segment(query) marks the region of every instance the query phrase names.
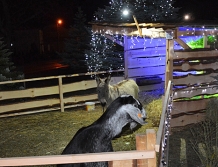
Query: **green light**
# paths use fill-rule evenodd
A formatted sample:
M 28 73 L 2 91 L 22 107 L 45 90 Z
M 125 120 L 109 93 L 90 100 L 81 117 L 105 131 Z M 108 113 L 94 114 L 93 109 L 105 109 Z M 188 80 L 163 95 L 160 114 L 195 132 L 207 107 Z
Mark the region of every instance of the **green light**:
M 200 48 L 204 48 L 203 43 L 203 37 L 195 41 L 191 41 L 186 44 L 193 49 Z M 216 41 L 215 37 L 213 36 L 208 36 L 207 38 L 208 44 L 213 43 Z
M 213 98 L 217 98 L 218 96 L 218 94 L 214 94 L 212 95 L 200 95 L 189 98 L 182 98 L 174 100 L 175 101 L 181 101 L 194 100 L 206 99 Z

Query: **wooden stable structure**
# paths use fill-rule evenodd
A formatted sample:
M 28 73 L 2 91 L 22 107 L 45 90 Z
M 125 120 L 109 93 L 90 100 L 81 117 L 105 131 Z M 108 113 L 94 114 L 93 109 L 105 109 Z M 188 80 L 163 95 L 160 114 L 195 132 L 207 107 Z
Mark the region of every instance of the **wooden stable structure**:
M 147 38 L 153 39 L 160 38 L 164 38 L 166 43 L 165 48 L 165 67 L 164 71 L 165 91 L 169 80 L 171 80 L 173 85 L 173 101 L 171 127 L 184 126 L 189 124 L 196 123 L 203 120 L 205 116 L 204 112 L 208 101 L 208 95 L 214 96 L 218 92 L 216 79 L 212 78 L 217 75 L 218 65 L 218 52 L 216 48 L 210 48 L 207 43 L 207 36 L 218 36 L 217 24 L 187 23 L 177 23 L 173 24 L 169 23 L 144 23 L 136 25 L 135 23 L 129 24 L 118 24 L 102 23 L 92 22 L 92 30 L 97 33 L 103 33 L 112 36 L 116 34 L 123 34 L 126 38 L 130 37 Z M 200 49 L 191 49 L 189 45 L 184 41 L 184 37 L 195 37 L 200 35 L 203 39 L 203 47 Z M 128 74 L 129 61 L 125 60 L 125 73 Z M 125 51 L 129 49 L 126 47 Z M 125 45 L 125 39 L 124 41 L 124 47 Z M 145 53 L 146 49 L 144 49 Z

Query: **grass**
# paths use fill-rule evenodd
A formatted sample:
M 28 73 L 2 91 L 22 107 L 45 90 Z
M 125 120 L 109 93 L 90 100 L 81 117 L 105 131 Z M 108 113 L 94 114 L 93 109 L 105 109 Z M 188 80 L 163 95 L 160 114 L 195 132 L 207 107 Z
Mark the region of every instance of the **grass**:
M 91 124 L 102 115 L 102 107 L 97 104 L 95 110 L 87 112 L 84 107 L 68 109 L 64 112 L 56 111 L 48 112 L 37 114 L 26 115 L 13 117 L 3 118 L 0 119 L 0 157 L 19 157 L 32 156 L 55 155 L 59 155 L 74 135 L 80 128 Z M 200 167 L 200 161 L 191 146 L 190 141 L 192 136 L 190 129 L 199 125 L 190 125 L 182 128 L 172 128 L 171 131 L 169 146 L 169 162 L 168 167 Z M 157 130 L 160 113 L 160 109 L 162 109 L 161 102 L 160 92 L 156 94 L 153 92 L 140 93 L 140 98 L 148 114 L 147 124 L 143 126 L 131 133 L 125 133 L 112 141 L 113 147 L 115 151 L 124 151 L 135 150 L 135 135 L 138 134 L 145 133 L 146 129 L 153 129 Z M 50 167 L 54 167 L 51 164 Z
M 64 112 L 56 111 L 48 112 L 37 114 L 26 115 L 6 118 L 1 118 L 0 123 L 0 158 L 9 157 L 19 157 L 32 156 L 55 155 L 59 155 L 78 130 L 83 127 L 91 124 L 102 115 L 102 109 L 100 105 L 96 105 L 95 110 L 91 111 L 86 111 L 84 107 L 80 107 L 76 108 L 68 109 Z M 114 151 L 122 151 L 135 150 L 135 135 L 138 134 L 145 133 L 146 129 L 158 129 L 152 123 L 152 119 L 147 119 L 147 124 L 141 127 L 130 133 L 130 131 L 126 132 L 119 137 L 112 141 Z M 142 103 L 144 104 L 144 108 L 146 108 L 149 99 L 155 97 L 146 95 L 147 96 L 146 100 L 142 98 Z M 150 103 L 153 100 L 149 100 Z

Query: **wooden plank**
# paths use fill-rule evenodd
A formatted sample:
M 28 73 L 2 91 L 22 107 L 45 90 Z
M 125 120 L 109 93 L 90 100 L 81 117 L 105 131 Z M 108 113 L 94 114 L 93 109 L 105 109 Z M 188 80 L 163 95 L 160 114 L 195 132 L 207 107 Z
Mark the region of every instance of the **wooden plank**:
M 156 133 L 154 129 L 146 129 L 146 150 L 153 150 L 155 149 L 156 139 Z M 156 167 L 156 163 L 157 159 L 156 161 L 156 155 L 155 157 L 151 159 L 147 159 L 147 167 Z
M 36 88 L 22 90 L 10 91 L 0 91 L 0 100 L 12 99 L 19 98 L 31 97 L 30 98 L 41 96 L 51 95 L 55 94 L 59 94 L 58 86 L 50 86 L 52 87 Z
M 74 163 L 93 162 L 108 161 L 119 160 L 136 159 L 140 159 L 153 158 L 157 155 L 155 155 L 155 151 L 122 151 L 118 152 L 112 152 L 92 153 L 81 154 L 61 155 L 52 155 L 44 156 L 24 157 L 18 157 L 4 158 L 0 158 L 0 162 L 1 166 L 19 166 L 38 165 L 65 164 Z
M 213 35 L 218 35 L 218 30 L 210 29 L 204 29 L 204 31 L 193 29 L 194 30 L 181 31 L 177 31 L 177 36 L 199 36 L 206 35 L 204 36 Z
M 142 58 L 129 58 L 128 61 L 128 66 L 129 70 L 131 68 L 146 67 L 158 66 L 163 65 L 165 66 L 165 57 L 160 57 L 148 58 L 144 58 L 140 57 Z
M 18 110 L 27 109 L 41 107 L 52 106 L 60 104 L 60 100 L 58 99 L 47 99 L 43 100 L 38 100 L 29 102 L 25 102 L 13 104 L 7 105 L 1 105 L 1 108 L 0 113 L 11 112 L 17 111 Z
M 83 102 L 88 101 L 92 100 L 90 101 L 97 100 L 98 99 L 97 94 L 90 94 L 92 95 L 77 96 L 70 97 L 66 98 L 64 98 L 64 104 L 75 103 Z
M 184 41 L 179 38 L 176 38 L 175 41 L 185 49 L 191 49 Z
M 88 81 L 83 80 L 85 81 L 76 82 L 68 84 L 64 84 L 63 87 L 63 91 L 64 93 L 76 91 L 83 90 L 91 89 L 92 88 L 96 88 L 97 86 L 96 81 L 94 80 L 86 80 Z
M 128 74 L 129 78 L 134 77 L 148 76 L 151 75 L 149 76 L 156 75 L 161 75 L 165 73 L 165 66 L 158 66 L 154 67 L 142 68 L 132 69 L 128 69 Z
M 98 72 L 91 72 L 83 73 L 75 74 L 61 75 L 57 76 L 41 77 L 37 78 L 25 79 L 20 80 L 4 81 L 0 82 L 0 85 L 4 84 L 15 83 L 21 83 L 31 81 L 37 81 L 42 80 L 53 79 L 57 78 L 58 79 L 59 77 L 66 78 L 72 77 L 85 76 L 90 76 L 100 74 L 104 74 L 110 72 L 108 71 L 100 71 Z M 111 70 L 110 73 L 122 72 L 125 70 Z
M 174 48 L 174 40 L 169 39 L 165 40 L 167 41 L 166 44 L 166 59 L 165 74 L 165 90 L 167 89 L 167 85 L 169 81 L 169 80 L 173 81 L 173 59 L 175 54 L 174 51 L 173 46 Z
M 192 85 L 196 84 L 199 85 L 203 83 L 209 83 L 215 81 L 217 81 L 213 78 L 211 77 L 216 76 L 218 75 L 215 73 L 210 73 L 212 74 L 202 75 L 189 75 L 185 77 L 181 78 L 174 78 L 173 81 L 174 85 Z
M 160 147 L 162 143 L 161 141 L 163 138 L 163 136 L 162 136 L 164 128 L 166 116 L 167 106 L 168 108 L 170 94 L 172 90 L 172 82 L 170 79 L 167 85 L 167 90 L 165 92 L 165 97 L 164 95 L 162 99 L 163 103 L 162 101 L 163 104 L 161 116 L 160 122 L 157 133 L 157 136 L 155 148 L 156 152 L 159 152 L 160 150 L 160 157 L 162 153 L 161 154 Z
M 170 126 L 173 127 L 182 127 L 190 124 L 194 124 L 202 121 L 205 120 L 205 114 L 203 113 L 197 113 L 199 114 L 189 115 L 184 115 L 176 118 L 172 118 L 170 122 Z
M 165 49 L 166 42 L 165 38 L 148 38 L 132 37 L 128 37 L 128 39 L 126 49 L 132 52 L 137 52 L 137 50 L 141 51 L 149 51 L 150 49 L 153 50 L 160 50 L 164 49 L 165 51 L 166 47 Z M 134 49 L 137 49 L 135 50 L 130 50 L 133 49 L 132 47 L 134 47 Z
M 174 60 L 185 59 L 201 58 L 202 58 L 206 57 L 204 58 L 214 57 L 214 58 L 218 57 L 218 50 L 205 51 L 203 50 L 199 51 L 201 50 L 195 51 L 196 50 L 193 50 L 189 51 L 175 51 L 175 56 L 173 58 Z
M 147 138 L 146 134 L 136 134 L 135 138 L 136 140 L 136 150 L 147 150 Z M 142 167 L 146 166 L 147 167 L 148 163 L 148 160 L 146 159 L 138 159 L 137 162 L 137 167 Z M 150 144 L 152 144 L 151 142 Z
M 143 57 L 141 56 L 146 57 L 150 57 L 159 56 L 163 56 L 163 58 L 166 54 L 166 47 L 165 45 L 163 46 L 156 47 L 150 48 L 142 48 L 135 50 L 129 50 L 131 57 L 134 58 Z
M 187 62 L 185 63 L 183 63 L 182 66 L 175 66 L 174 65 L 173 70 L 180 70 L 187 71 L 191 69 L 192 70 L 201 70 L 210 69 L 217 70 L 218 68 L 218 62 L 216 62 L 208 64 L 200 64 L 202 63 L 195 65 L 191 65 Z
M 128 61 L 130 54 L 130 52 L 128 50 L 128 40 L 127 36 L 124 36 L 124 67 L 128 67 Z M 128 72 L 128 68 L 124 68 L 124 78 L 129 78 Z
M 210 95 L 218 93 L 218 89 L 217 85 L 210 85 L 209 87 L 207 86 L 202 86 L 198 88 L 191 87 L 185 88 L 187 89 L 183 89 L 176 91 L 175 89 L 173 96 L 173 98 L 174 100 L 180 98 L 186 98 L 184 97 L 190 98 L 194 96 L 201 95 Z
M 17 98 L 34 97 L 50 95 L 57 94 L 59 94 L 59 90 L 58 86 L 53 86 L 49 87 L 39 88 L 34 88 L 22 90 L 10 91 L 1 91 L 0 94 L 0 100 L 3 100 Z M 63 93 L 72 92 L 74 91 L 85 90 L 92 88 L 96 88 L 97 87 L 96 82 L 95 80 L 87 80 L 89 81 L 73 82 L 75 83 L 65 84 L 63 86 Z
M 199 100 L 191 101 L 192 100 L 187 101 L 173 102 L 172 114 L 170 115 L 174 116 L 172 115 L 184 114 L 190 112 L 197 112 L 201 110 L 204 110 L 206 107 L 206 105 L 209 100 L 210 99 L 203 99 Z
M 116 43 L 121 46 L 124 46 L 123 42 L 118 40 L 115 38 L 113 37 L 115 36 L 111 36 L 107 34 L 105 34 L 105 37 Z
M 118 160 L 114 161 L 109 161 L 108 163 L 109 165 L 107 166 L 112 167 L 135 167 L 136 166 L 134 162 L 134 160 Z
M 0 113 L 11 112 L 13 112 L 19 110 L 34 108 L 40 107 L 44 107 L 58 105 L 60 104 L 60 100 L 58 99 L 52 98 L 54 99 L 37 100 L 36 100 L 29 102 L 25 102 L 13 104 L 7 105 L 1 105 L 1 108 Z M 64 98 L 64 104 L 75 103 L 83 102 L 93 100 L 97 100 L 97 94 L 95 94 L 91 95 L 77 96 L 72 97 Z

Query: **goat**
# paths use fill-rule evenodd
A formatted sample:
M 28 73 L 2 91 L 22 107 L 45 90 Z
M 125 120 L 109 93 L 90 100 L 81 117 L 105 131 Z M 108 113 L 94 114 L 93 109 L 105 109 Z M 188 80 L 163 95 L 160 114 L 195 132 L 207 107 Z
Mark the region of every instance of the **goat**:
M 111 78 L 110 74 L 108 77 L 101 79 L 97 74 L 96 76 L 97 88 L 98 100 L 100 101 L 102 108 L 103 106 L 103 111 L 104 113 L 104 108 L 105 106 L 109 106 L 111 102 L 121 95 L 127 94 L 131 95 L 137 99 L 138 99 L 139 89 L 139 88 L 135 81 L 131 79 L 124 80 L 114 85 L 110 85 L 109 83 L 111 79 Z
M 113 151 L 111 140 L 118 136 L 122 132 L 122 128 L 128 124 L 130 125 L 130 130 L 134 129 L 138 125 L 145 125 L 146 113 L 141 103 L 131 95 L 122 95 L 113 101 L 102 115 L 102 116 L 89 126 L 81 128 L 75 135 L 63 151 L 62 154 L 77 154 L 88 153 L 109 152 Z M 107 167 L 109 163 L 105 162 L 91 162 L 87 163 L 83 163 L 71 164 L 61 165 L 58 167 Z

